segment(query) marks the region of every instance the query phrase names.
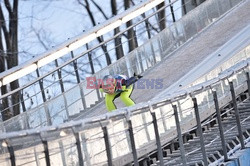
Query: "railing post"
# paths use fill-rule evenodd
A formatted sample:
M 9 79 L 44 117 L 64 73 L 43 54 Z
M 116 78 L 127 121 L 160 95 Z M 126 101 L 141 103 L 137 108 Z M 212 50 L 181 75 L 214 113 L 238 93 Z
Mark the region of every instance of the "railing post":
M 101 99 L 100 90 L 99 92 L 99 88 L 100 87 L 96 88 L 96 90 L 98 101 L 102 100 Z M 96 84 L 97 85 L 98 85 L 98 81 L 97 80 L 95 76 L 95 80 L 97 81 Z
M 34 148 L 34 152 L 35 162 L 36 166 L 40 166 L 39 155 L 38 157 L 36 148 Z
M 58 77 L 60 85 L 61 91 L 63 95 L 65 106 L 66 113 L 68 118 L 69 118 L 69 114 L 67 100 L 64 94 L 65 91 L 62 79 L 61 69 L 59 69 L 57 70 L 58 76 Z M 58 67 L 58 65 L 59 67 L 58 62 L 56 58 L 55 63 L 56 67 Z
M 160 136 L 159 134 L 157 121 L 156 116 L 154 111 L 153 113 L 153 109 L 152 105 L 149 104 L 149 106 L 151 114 L 153 121 L 154 128 L 156 141 L 157 146 L 157 150 L 158 160 L 160 161 L 160 165 L 162 166 L 164 165 L 163 158 L 163 154 L 161 146 Z
M 20 95 L 18 96 L 20 96 L 21 104 L 23 111 L 24 112 L 26 112 L 26 107 L 24 101 L 23 94 L 23 90 L 19 91 Z
M 151 35 L 149 25 L 150 25 L 148 19 L 145 19 L 145 24 L 147 33 L 148 39 L 151 39 Z M 146 16 L 144 12 L 142 15 L 143 18 L 146 18 Z
M 146 140 L 149 141 L 150 141 L 150 136 L 147 123 L 146 116 L 143 112 L 141 115 L 143 122 L 144 129 L 146 134 Z
M 74 70 L 76 75 L 77 83 L 79 84 L 80 88 L 80 93 L 82 101 L 83 107 L 85 110 L 87 108 L 84 94 L 82 86 L 80 84 L 80 78 L 78 70 L 77 63 L 76 61 L 73 61 Z M 71 53 L 71 57 L 74 58 L 74 55 L 72 50 Z
M 88 57 L 91 69 L 91 74 L 94 74 L 95 72 L 93 63 L 92 56 L 88 50 Z M 86 49 L 89 50 L 89 47 L 87 42 L 86 47 Z
M 201 124 L 199 112 L 197 103 L 197 99 L 196 98 L 192 98 L 194 106 L 195 113 L 197 125 L 197 129 L 199 134 L 201 147 L 203 157 L 203 161 L 205 166 L 208 166 L 207 156 L 206 154 L 204 140 L 202 129 Z
M 63 83 L 62 78 L 61 69 L 58 69 L 57 72 L 60 85 L 61 91 L 62 92 L 64 92 L 64 90 L 65 92 Z M 59 67 L 58 62 L 56 58 L 55 63 L 56 67 L 58 67 L 58 65 Z
M 135 144 L 133 129 L 131 120 L 129 120 L 131 119 L 127 120 L 128 126 L 129 135 L 131 143 L 131 145 L 133 156 L 134 162 L 134 166 L 139 166 L 138 160 L 136 147 Z
M 59 144 L 60 152 L 62 160 L 62 165 L 65 166 L 66 165 L 66 161 L 65 156 L 66 156 L 64 150 L 63 144 L 61 140 L 60 139 Z
M 163 51 L 161 41 L 158 37 L 157 42 L 159 47 L 160 53 L 159 57 L 160 55 L 160 61 L 162 61 Z
M 80 141 L 79 137 L 79 133 L 74 133 L 74 134 L 76 141 L 77 150 L 78 154 L 79 166 L 84 166 L 82 153 Z
M 184 13 L 185 16 L 187 13 L 186 4 L 185 0 L 181 0 L 183 7 L 182 6 Z
M 242 150 L 243 148 L 244 150 L 245 146 L 243 136 L 242 130 L 241 126 L 240 121 L 239 111 L 237 105 L 235 92 L 233 84 L 233 82 L 229 81 L 230 89 L 232 97 L 233 104 L 234 108 L 236 121 L 238 130 L 239 138 Z
M 153 64 L 154 62 L 153 66 L 156 64 L 157 60 L 156 61 L 156 56 L 153 45 L 152 46 L 152 42 L 150 42 L 150 45 L 152 53 L 153 59 Z
M 217 95 L 217 92 L 216 91 L 212 91 L 214 100 L 215 107 L 216 111 L 217 117 L 219 128 L 221 141 L 223 152 L 224 160 L 225 162 L 228 161 L 228 157 L 227 152 L 225 139 L 224 135 L 224 131 L 221 118 L 221 113 L 219 107 Z
M 85 162 L 87 166 L 91 165 L 90 162 L 90 155 L 89 157 L 90 153 L 89 155 L 87 145 L 87 140 L 85 135 L 83 131 L 81 134 L 81 138 L 82 142 L 81 142 L 84 153 L 85 151 L 84 156 Z
M 173 21 L 174 22 L 176 22 L 175 15 L 174 14 L 173 5 L 170 5 L 170 9 Z M 183 8 L 184 14 L 188 13 L 186 11 L 185 3 L 184 0 L 182 0 L 183 6 L 184 4 Z M 171 0 L 169 0 L 169 4 L 171 4 Z
M 142 52 L 140 51 L 135 51 L 137 56 L 138 62 L 139 60 L 138 67 L 140 71 L 141 74 L 144 70 L 142 59 Z M 138 73 L 139 75 L 139 72 Z
M 39 84 L 41 91 L 43 102 L 46 102 L 46 96 L 44 90 L 43 83 L 43 79 L 40 79 L 39 82 Z M 40 76 L 40 74 L 38 69 L 36 71 L 38 79 Z
M 167 131 L 167 126 L 165 120 L 163 118 L 162 122 L 163 122 L 164 131 Z M 160 109 L 161 116 L 164 117 L 163 110 L 162 106 Z
M 15 156 L 13 147 L 8 145 L 8 148 L 7 146 L 10 156 L 11 166 L 16 166 Z
M 250 81 L 249 72 L 246 72 L 247 83 L 248 87 L 248 95 L 250 99 Z
M 79 74 L 76 60 L 72 62 L 74 63 L 73 64 L 74 70 L 76 75 L 77 83 L 80 83 L 80 78 Z M 74 58 L 74 54 L 72 50 L 71 53 L 71 57 Z
M 27 112 L 26 111 L 26 108 L 23 96 L 23 90 L 20 90 L 19 93 L 20 93 L 19 97 L 20 95 L 20 100 L 23 111 L 23 113 Z M 27 117 L 27 114 L 24 114 L 24 124 L 25 122 L 24 127 L 25 125 L 25 129 L 29 129 L 30 128 L 29 125 Z
M 180 123 L 178 115 L 177 107 L 176 105 L 172 105 L 174 112 L 174 113 L 176 124 L 177 131 L 179 143 L 181 155 L 183 165 L 186 166 L 187 164 L 187 159 L 186 159 L 184 147 L 183 140 L 182 136 L 181 131 Z
M 49 155 L 48 144 L 46 140 L 42 140 L 42 143 L 44 147 L 44 149 L 46 164 L 48 166 L 50 166 L 50 160 Z
M 103 131 L 105 144 L 107 157 L 108 161 L 108 166 L 112 166 L 112 151 L 109 140 L 108 131 L 106 126 L 102 127 L 102 129 Z
M 47 106 L 45 102 L 46 102 L 46 96 L 44 90 L 43 83 L 43 79 L 40 79 L 39 82 L 39 84 L 41 91 L 44 104 L 45 114 L 46 112 L 47 123 L 48 125 L 52 125 L 51 117 Z M 40 76 L 40 74 L 38 69 L 36 71 L 38 79 Z

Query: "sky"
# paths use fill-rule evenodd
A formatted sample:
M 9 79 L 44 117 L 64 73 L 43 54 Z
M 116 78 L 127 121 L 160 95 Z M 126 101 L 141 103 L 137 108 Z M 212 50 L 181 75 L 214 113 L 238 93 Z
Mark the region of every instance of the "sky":
M 19 59 L 21 63 L 26 61 L 34 56 L 38 55 L 46 51 L 45 50 L 44 45 L 48 49 L 60 44 L 71 38 L 80 34 L 84 31 L 86 31 L 92 28 L 92 25 L 86 11 L 84 7 L 77 2 L 77 0 L 20 0 L 19 5 L 19 46 L 20 52 L 24 52 Z M 105 12 L 108 17 L 111 17 L 110 0 L 95 0 Z M 90 3 L 92 12 L 93 12 L 97 22 L 101 23 L 105 21 L 104 17 L 102 15 L 96 8 L 92 3 Z M 117 5 L 118 13 L 124 12 L 123 0 L 117 0 Z M 43 44 L 38 40 L 37 34 L 39 34 L 41 40 Z M 134 0 L 135 3 L 139 3 L 142 1 Z M 85 0 L 79 0 L 82 2 Z M 176 3 L 176 7 L 179 5 Z
M 53 47 L 65 42 L 70 38 L 72 38 L 92 28 L 92 25 L 84 7 L 79 4 L 77 0 L 20 0 L 19 3 L 19 64 L 23 63 L 29 60 L 34 57 L 43 53 L 47 50 Z M 110 0 L 95 0 L 98 4 L 105 12 L 108 17 L 111 17 Z M 105 21 L 104 17 L 102 15 L 96 8 L 92 3 L 90 3 L 92 12 L 93 12 L 97 22 L 101 23 Z M 117 8 L 119 13 L 124 12 L 123 0 L 117 0 L 118 4 Z M 104 66 L 106 66 L 105 58 L 103 54 L 99 60 L 103 63 L 102 66 L 96 65 L 97 69 L 96 71 L 100 70 Z M 107 49 L 112 49 L 109 54 L 112 54 L 111 58 L 113 62 L 116 60 L 113 45 Z M 41 75 L 49 71 L 51 68 L 45 68 L 44 73 L 41 69 Z M 91 55 L 94 57 L 104 53 L 100 50 L 99 53 L 95 53 L 98 55 Z M 134 0 L 135 3 L 139 3 L 142 1 Z M 125 50 L 128 51 L 128 48 L 124 47 Z M 1 4 L 4 0 L 0 0 Z M 66 58 L 70 59 L 70 55 Z M 110 35 L 114 34 L 111 31 Z M 82 2 L 85 0 L 79 0 Z
M 79 5 L 78 0 L 55 0 L 51 1 L 47 0 L 42 0 L 38 1 L 34 0 L 21 0 L 19 6 L 19 29 L 20 51 L 28 51 L 32 55 L 27 54 L 23 56 L 25 57 L 19 60 L 23 62 L 32 57 L 45 51 L 44 47 L 40 43 L 37 38 L 35 32 L 40 34 L 41 38 L 46 46 L 50 47 L 58 45 L 71 38 L 80 34 L 84 31 L 86 31 L 93 27 L 83 6 Z M 108 16 L 111 16 L 110 9 L 110 5 L 109 0 L 104 0 L 104 4 L 102 0 L 101 7 L 104 9 Z M 100 12 L 92 5 L 93 12 L 100 23 L 104 21 L 104 20 Z M 121 9 L 121 6 L 118 7 Z M 122 5 L 124 4 L 118 3 Z
M 84 15 L 83 8 L 75 2 L 66 0 L 46 1 L 42 1 L 29 0 L 25 1 L 21 1 L 19 8 L 19 29 L 20 49 L 27 50 L 33 54 L 38 54 L 45 51 L 45 48 L 41 45 L 36 36 L 35 32 L 39 33 L 43 41 L 48 48 L 59 44 L 65 41 L 70 38 L 79 34 L 85 29 L 89 28 L 86 23 L 87 21 Z M 25 59 L 31 57 L 27 57 L 24 59 L 20 59 L 21 61 L 25 61 Z M 32 31 L 31 27 L 35 28 Z
M 69 38 L 71 38 L 80 34 L 85 30 L 88 30 L 92 28 L 92 25 L 83 6 L 79 5 L 77 0 L 32 0 L 19 0 L 19 62 L 20 64 L 36 56 L 41 54 L 46 51 L 46 50 L 58 45 L 65 42 Z M 96 0 L 99 4 L 106 12 L 108 16 L 111 16 L 110 4 L 110 0 Z M 96 11 L 98 10 L 92 6 L 91 7 L 92 11 L 100 24 L 105 21 L 102 16 L 100 12 Z M 34 71 L 32 77 L 26 77 L 20 80 L 22 85 L 29 81 L 36 78 L 36 74 Z M 39 69 L 41 76 L 56 67 L 45 67 Z M 48 93 L 52 96 L 56 95 L 59 90 L 60 93 L 60 87 L 53 87 Z M 117 0 L 119 5 L 118 4 L 119 13 L 123 12 L 123 0 Z M 101 68 L 106 66 L 104 55 L 100 59 L 102 64 L 103 63 L 105 64 L 100 67 L 96 66 L 96 71 L 100 70 Z M 30 96 L 38 90 L 40 89 L 32 89 L 32 86 L 28 93 Z M 44 80 L 44 87 L 48 86 L 52 83 L 49 82 L 47 84 Z M 73 72 L 73 67 L 69 67 L 68 72 Z M 88 65 L 86 65 L 82 68 L 90 70 Z M 86 73 L 82 72 L 84 73 L 80 73 L 81 77 L 84 77 Z M 135 0 L 133 1 L 138 3 L 142 1 Z M 37 37 L 37 33 L 39 35 L 40 39 Z M 0 0 L 1 4 L 4 1 Z M 82 58 L 81 61 L 85 61 Z M 68 55 L 68 60 L 70 57 Z M 68 86 L 71 87 L 72 85 Z

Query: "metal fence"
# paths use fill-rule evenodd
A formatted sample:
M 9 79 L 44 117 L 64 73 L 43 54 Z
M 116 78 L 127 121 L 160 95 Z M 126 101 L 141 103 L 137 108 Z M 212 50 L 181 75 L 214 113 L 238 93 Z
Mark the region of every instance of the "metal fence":
M 44 66 L 39 65 L 39 61 L 44 59 L 41 57 L 37 57 L 30 62 L 17 66 L 16 68 L 23 68 L 27 71 L 34 71 L 29 74 L 24 76 L 20 80 L 21 87 L 9 93 L 1 95 L 0 102 L 2 105 L 2 114 L 12 111 L 14 106 L 20 108 L 21 112 L 32 109 L 57 96 L 69 90 L 74 86 L 78 85 L 81 88 L 80 82 L 95 73 L 96 73 L 107 66 L 108 57 L 111 56 L 109 61 L 115 61 L 116 51 L 119 47 L 123 47 L 124 54 L 127 54 L 128 50 L 128 46 L 131 41 L 135 40 L 137 44 L 134 44 L 134 47 L 141 45 L 147 40 L 158 34 L 160 30 L 159 26 L 159 22 L 166 21 L 177 13 L 181 13 L 182 7 L 172 10 L 173 14 L 168 14 L 161 20 L 157 19 L 158 12 L 164 11 L 169 11 L 173 4 L 174 4 L 178 1 L 173 1 L 173 2 L 164 6 L 157 11 L 151 10 L 146 11 L 132 20 L 126 19 L 124 20 L 131 21 L 131 26 L 126 27 L 124 22 L 120 27 L 120 32 L 114 36 L 113 32 L 109 32 L 99 37 L 102 43 L 97 43 L 94 41 L 81 46 L 79 49 L 74 50 L 60 58 L 57 59 Z M 124 18 L 139 9 L 146 7 L 156 0 L 150 0 L 142 3 L 117 16 L 83 34 L 83 37 L 93 33 L 96 34 L 101 30 L 100 27 L 105 27 L 109 25 L 114 21 L 121 17 Z M 89 99 L 90 94 L 95 95 L 95 100 L 100 101 L 100 94 L 97 92 L 93 92 L 83 87 L 80 94 L 82 99 L 81 102 L 81 110 L 89 108 L 91 104 L 96 102 Z M 67 48 L 67 44 L 71 42 L 67 42 L 62 46 L 51 50 L 45 57 L 49 54 L 55 54 L 55 57 L 61 55 L 63 51 L 60 52 L 64 47 Z M 12 69 L 0 74 L 0 87 L 1 87 L 6 77 L 16 70 Z M 20 100 L 20 103 L 13 103 L 10 98 L 19 96 Z M 127 38 L 129 30 L 136 34 L 131 38 Z M 66 107 L 72 104 L 70 98 L 68 102 L 65 97 L 65 103 Z M 115 39 L 122 40 L 120 45 L 115 45 Z M 24 73 L 17 71 L 15 76 L 17 78 Z M 34 72 L 35 66 L 34 68 L 30 63 L 38 67 Z M 123 66 L 126 67 L 126 63 L 120 66 L 121 71 Z M 146 70 L 148 63 L 143 65 L 147 65 L 144 70 Z M 146 58 L 141 58 L 146 62 Z M 167 22 L 163 22 L 166 24 L 171 24 Z M 155 1 L 157 2 L 163 2 L 162 1 Z M 49 112 L 48 108 L 45 109 Z
M 67 66 L 57 68 L 57 69 L 42 77 L 40 77 L 38 82 L 33 82 L 23 89 L 22 88 L 18 90 L 22 95 L 21 105 L 23 109 L 27 110 L 27 106 L 30 106 L 29 110 L 16 117 L 2 123 L 1 132 L 12 131 L 16 131 L 29 128 L 35 128 L 49 125 L 62 123 L 68 120 L 70 116 L 77 114 L 90 108 L 94 104 L 100 102 L 102 99 L 102 95 L 97 89 L 87 89 L 87 81 L 85 80 L 72 87 L 70 86 L 66 87 L 64 86 L 67 82 L 66 75 L 60 77 L 60 73 L 63 72 L 63 67 L 71 67 L 69 71 L 75 76 L 73 80 L 81 81 L 77 77 L 79 69 L 79 63 L 78 67 L 74 68 L 75 63 L 81 61 L 79 58 L 84 55 L 82 54 L 67 62 Z M 167 58 L 170 53 L 197 34 L 203 29 L 210 25 L 214 21 L 242 0 L 235 1 L 211 0 L 203 3 L 199 6 L 152 38 L 144 44 L 109 66 L 97 72 L 92 76 L 96 78 L 102 78 L 103 75 L 110 74 L 121 73 L 130 76 L 135 72 L 139 74 L 147 70 L 162 60 Z M 47 93 L 51 91 L 51 89 L 57 89 L 61 87 L 60 95 L 52 99 L 48 100 Z M 2 100 L 9 97 L 17 92 L 13 91 L 11 94 L 2 96 L 0 98 Z M 48 77 L 55 78 L 51 83 L 45 81 Z M 29 92 L 34 91 L 34 94 L 27 95 L 27 92 Z M 42 85 L 42 91 L 36 91 Z M 45 99 L 41 100 L 41 96 L 45 96 Z M 30 102 L 35 103 L 31 107 Z M 225 6 L 229 6 L 225 10 Z M 88 63 L 85 67 L 89 67 Z
M 161 146 L 179 136 L 179 142 L 181 145 L 181 134 L 196 126 L 200 126 L 202 121 L 213 114 L 219 109 L 224 107 L 228 102 L 232 101 L 236 102 L 235 97 L 247 90 L 250 85 L 249 75 L 250 63 L 250 59 L 242 61 L 224 72 L 217 77 L 197 85 L 175 93 L 166 97 L 159 98 L 153 101 L 138 104 L 129 108 L 119 109 L 117 111 L 93 118 L 40 128 L 0 134 L 0 140 L 1 144 L 0 149 L 0 165 L 21 165 L 23 164 L 30 165 L 123 165 L 133 162 L 136 166 L 138 163 L 138 158 L 142 157 L 152 151 L 152 149 L 157 149 L 159 159 L 162 163 L 162 155 Z M 216 97 L 217 105 L 214 101 L 215 97 L 214 92 L 217 93 Z M 185 156 L 183 155 L 183 163 Z M 250 56 L 248 51 L 248 57 Z

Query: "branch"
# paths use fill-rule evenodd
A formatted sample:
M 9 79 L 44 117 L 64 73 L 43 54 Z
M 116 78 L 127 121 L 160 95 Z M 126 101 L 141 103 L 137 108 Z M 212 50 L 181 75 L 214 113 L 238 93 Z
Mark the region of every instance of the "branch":
M 17 14 L 18 8 L 18 1 L 20 0 L 14 0 L 13 11 L 16 11 Z
M 7 10 L 9 14 L 9 21 L 10 19 L 9 24 L 9 37 L 13 36 L 12 35 L 12 29 L 13 19 L 12 21 L 13 17 L 13 12 L 11 8 L 11 6 L 9 0 L 4 0 L 4 3 Z
M 8 40 L 9 38 L 9 33 L 6 26 L 5 21 L 5 20 L 2 9 L 1 4 L 0 7 L 0 21 L 1 27 L 0 27 L 3 31 L 6 43 L 7 47 L 8 48 L 9 48 L 9 44 L 10 45 L 8 41 L 10 40 Z
M 148 21 L 146 21 L 151 28 L 157 32 L 158 32 L 157 28 L 156 28 Z M 145 19 L 146 17 L 145 13 L 143 14 L 140 15 Z M 131 2 L 134 6 L 135 4 L 133 0 L 131 0 L 131 1 Z
M 45 50 L 49 50 L 48 46 L 44 43 L 39 32 L 37 32 L 35 28 L 34 28 L 32 24 L 31 28 L 32 30 L 35 34 L 38 39 L 38 40 L 41 44 Z
M 99 5 L 93 0 L 91 0 L 92 2 L 98 9 L 102 14 L 107 21 L 109 19 Z
M 84 5 L 84 4 L 79 1 L 81 0 L 78 0 L 79 4 L 80 4 L 86 8 L 84 9 L 86 9 L 89 16 L 94 27 L 95 25 L 96 27 L 96 23 L 93 15 L 90 9 L 89 3 L 88 0 L 85 0 L 86 5 Z
M 5 4 L 5 6 L 7 9 L 9 14 L 11 14 L 12 13 L 11 6 L 9 2 L 9 0 L 4 0 Z

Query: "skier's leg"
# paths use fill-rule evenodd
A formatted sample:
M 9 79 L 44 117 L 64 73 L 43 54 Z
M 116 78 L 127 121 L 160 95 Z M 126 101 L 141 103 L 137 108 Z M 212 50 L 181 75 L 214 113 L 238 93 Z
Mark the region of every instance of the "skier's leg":
M 116 94 L 106 94 L 105 97 L 105 102 L 107 110 L 110 112 L 116 109 L 116 107 L 114 103 L 114 100 L 116 96 Z
M 132 85 L 130 86 L 126 89 L 126 90 L 122 92 L 120 96 L 121 98 L 121 99 L 126 106 L 131 106 L 135 104 L 134 102 L 130 97 L 131 94 L 133 90 L 133 85 Z

